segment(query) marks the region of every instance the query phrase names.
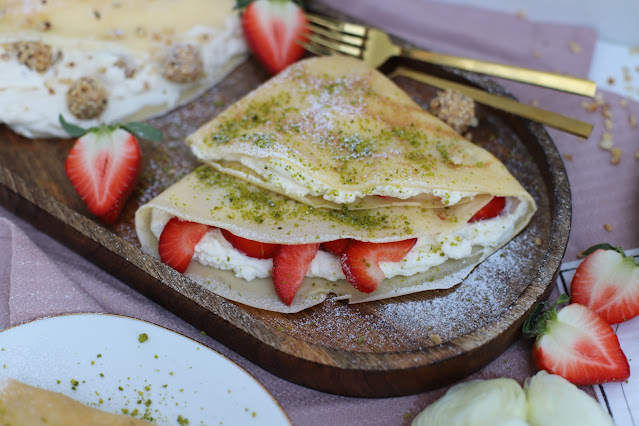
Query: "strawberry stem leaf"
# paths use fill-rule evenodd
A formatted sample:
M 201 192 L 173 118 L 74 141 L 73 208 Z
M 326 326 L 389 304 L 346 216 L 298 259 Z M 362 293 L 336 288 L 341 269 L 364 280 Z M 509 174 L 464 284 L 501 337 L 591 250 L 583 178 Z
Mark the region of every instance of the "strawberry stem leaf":
M 587 256 L 599 249 L 607 250 L 611 250 L 619 252 L 625 258 L 625 254 L 622 248 L 617 246 L 613 246 L 607 243 L 601 243 L 603 244 L 598 244 L 591 247 L 585 251 L 584 250 L 584 255 Z
M 162 131 L 155 127 L 145 123 L 137 122 L 131 122 L 120 125 L 120 127 L 128 131 L 137 137 L 155 142 L 158 142 L 162 137 Z
M 557 312 L 556 311 L 556 307 L 561 304 L 567 303 L 571 300 L 567 294 L 562 293 L 551 307 L 549 302 L 541 302 L 534 307 L 530 314 L 523 323 L 522 330 L 525 337 L 534 337 L 545 334 L 548 322 L 556 319 Z M 549 308 L 542 312 L 545 307 Z
M 62 114 L 59 114 L 59 121 L 64 130 L 71 136 L 74 137 L 80 137 L 87 133 L 89 131 L 88 130 L 67 122 L 66 121 L 63 117 Z

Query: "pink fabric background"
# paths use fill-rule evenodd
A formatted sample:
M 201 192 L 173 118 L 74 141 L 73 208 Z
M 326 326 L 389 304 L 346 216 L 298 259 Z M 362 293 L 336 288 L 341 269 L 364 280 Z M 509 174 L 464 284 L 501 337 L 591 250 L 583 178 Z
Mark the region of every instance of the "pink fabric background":
M 203 336 L 196 329 L 140 295 L 121 282 L 0 207 L 0 329 L 26 321 L 51 315 L 72 312 L 107 312 L 131 316 L 159 324 L 198 340 L 232 359 L 256 377 L 276 398 L 295 424 L 313 425 L 326 424 L 374 425 L 406 424 L 429 403 L 444 393 L 446 389 L 405 397 L 381 399 L 357 399 L 326 394 L 292 384 L 274 376 L 229 350 L 211 338 Z M 326 4 L 378 26 L 418 45 L 444 52 L 587 76 L 596 35 L 593 30 L 568 26 L 531 23 L 516 16 L 416 0 L 395 0 L 391 2 L 378 2 L 370 0 L 323 0 Z M 624 155 L 619 165 L 611 165 L 608 152 L 596 147 L 604 128 L 601 113 L 587 113 L 580 105 L 583 98 L 507 82 L 507 87 L 524 102 L 538 100 L 539 106 L 595 123 L 595 131 L 588 141 L 554 131 L 550 131 L 560 151 L 572 155 L 572 160 L 565 162 L 572 188 L 573 204 L 573 227 L 565 260 L 573 260 L 577 252 L 599 242 L 606 241 L 628 248 L 639 246 L 638 228 L 634 221 L 639 201 L 634 189 L 639 173 L 634 154 L 639 147 L 639 130 L 630 128 L 627 115 L 639 116 L 639 104 L 631 102 L 623 108 L 617 96 L 604 92 L 604 100 L 610 103 L 614 119 L 613 138 L 616 146 L 622 148 Z M 471 378 L 513 377 L 520 380 L 535 373 L 530 360 L 530 341 L 520 340 L 501 356 Z M 568 48 L 571 40 L 581 45 L 581 54 L 575 54 Z M 610 232 L 603 230 L 604 222 L 613 226 Z

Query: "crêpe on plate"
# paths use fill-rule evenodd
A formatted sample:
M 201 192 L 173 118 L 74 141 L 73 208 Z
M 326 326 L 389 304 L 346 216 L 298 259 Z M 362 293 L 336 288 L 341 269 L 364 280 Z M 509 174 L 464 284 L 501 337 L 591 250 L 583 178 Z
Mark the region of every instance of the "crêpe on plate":
M 58 122 L 59 114 L 84 128 L 144 119 L 164 113 L 195 98 L 218 82 L 246 58 L 247 51 L 242 34 L 239 19 L 232 0 L 139 0 L 119 1 L 97 0 L 3 0 L 0 5 L 0 121 L 26 137 L 68 137 Z
M 536 209 L 533 198 L 492 154 L 468 141 L 421 108 L 385 76 L 358 61 L 339 57 L 304 60 L 265 83 L 186 139 L 196 154 L 206 163 L 137 210 L 136 227 L 143 249 L 158 255 L 158 240 L 166 223 L 173 217 L 186 221 L 203 223 L 249 240 L 282 245 L 315 244 L 343 239 L 379 243 L 418 239 L 403 261 L 380 263 L 386 277 L 373 293 L 361 293 L 345 280 L 340 267 L 340 258 L 320 250 L 292 303 L 287 306 L 278 298 L 269 275 L 268 259 L 255 259 L 235 253 L 233 247 L 220 236 L 202 239 L 185 273 L 218 295 L 252 306 L 282 312 L 295 312 L 322 302 L 331 293 L 352 303 L 380 299 L 432 289 L 450 288 L 464 279 L 476 265 L 524 229 Z M 496 218 L 468 222 L 495 197 L 505 197 L 505 208 Z M 319 189 L 308 192 L 291 190 L 293 180 L 302 187 Z M 277 169 L 277 178 L 263 171 Z M 199 247 L 212 239 L 207 249 Z

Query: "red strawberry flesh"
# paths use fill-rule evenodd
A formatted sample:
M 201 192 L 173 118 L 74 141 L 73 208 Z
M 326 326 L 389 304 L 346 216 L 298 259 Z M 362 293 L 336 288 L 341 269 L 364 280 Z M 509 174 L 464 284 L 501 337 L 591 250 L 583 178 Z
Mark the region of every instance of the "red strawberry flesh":
M 277 252 L 273 260 L 272 278 L 276 292 L 281 300 L 287 305 L 291 304 L 309 268 L 312 261 L 319 250 L 320 244 L 305 244 L 303 245 L 282 245 Z
M 184 221 L 174 217 L 167 223 L 160 236 L 158 244 L 158 249 L 161 260 L 179 272 L 183 273 L 187 268 L 194 254 L 195 247 L 199 242 L 211 226 L 194 222 Z
M 350 239 L 338 239 L 340 240 L 335 240 L 321 243 L 321 247 L 328 252 L 338 256 L 341 256 L 345 250 L 352 240 Z
M 571 297 L 572 301 L 589 307 L 610 324 L 616 324 L 630 319 L 639 315 L 639 270 L 632 257 L 627 257 L 615 250 L 597 249 L 588 255 L 577 269 L 571 284 Z
M 102 129 L 94 132 L 89 132 L 77 140 L 66 159 L 65 166 L 66 173 L 72 185 L 92 213 L 98 216 L 107 224 L 113 223 L 118 217 L 127 199 L 137 182 L 139 175 L 141 160 L 141 154 L 139 146 L 134 136 L 121 128 L 113 131 Z
M 499 215 L 505 206 L 505 197 L 493 197 L 490 202 L 477 212 L 468 222 L 474 222 L 483 220 L 493 218 Z
M 222 229 L 221 231 L 226 240 L 233 245 L 233 247 L 246 255 L 250 257 L 261 259 L 266 259 L 273 258 L 280 245 L 260 242 L 237 236 L 226 230 Z
M 577 385 L 591 385 L 605 382 L 620 381 L 626 380 L 630 374 L 628 362 L 620 347 L 618 339 L 610 325 L 588 308 L 578 304 L 572 304 L 561 309 L 554 320 L 548 321 L 546 332 L 537 339 L 533 347 L 533 360 L 538 369 L 543 369 L 552 374 L 557 374 Z
M 348 282 L 350 283 L 358 290 L 365 293 L 370 293 L 376 290 L 379 285 L 385 278 L 385 274 L 379 266 L 379 262 L 397 262 L 401 261 L 416 243 L 417 239 L 410 239 L 396 242 L 382 243 L 376 243 L 357 241 L 352 241 L 341 256 L 341 261 L 342 269 Z
M 242 14 L 242 27 L 247 44 L 256 57 L 266 68 L 271 74 L 276 74 L 299 59 L 304 54 L 304 49 L 297 44 L 297 40 L 303 40 L 303 34 L 307 33 L 305 26 L 307 21 L 302 9 L 293 2 L 278 0 L 256 0 L 249 4 Z

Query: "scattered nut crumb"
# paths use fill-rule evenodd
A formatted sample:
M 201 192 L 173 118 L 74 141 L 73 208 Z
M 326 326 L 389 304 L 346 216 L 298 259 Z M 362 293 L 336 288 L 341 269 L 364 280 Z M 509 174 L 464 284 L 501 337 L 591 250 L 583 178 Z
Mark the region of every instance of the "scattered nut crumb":
M 436 345 L 438 345 L 442 343 L 442 339 L 439 335 L 435 334 L 430 334 L 429 337 Z
M 620 100 L 620 104 L 622 107 L 626 107 L 627 105 L 627 99 L 625 98 L 621 98 Z
M 523 10 L 519 10 L 517 13 L 517 17 L 520 19 L 526 19 L 527 17 L 527 15 L 525 11 Z
M 536 246 L 541 246 L 542 242 L 542 240 L 538 237 L 536 237 L 534 241 Z
M 639 161 L 639 150 L 637 150 L 635 154 L 635 159 Z
M 590 102 L 582 101 L 581 104 L 582 108 L 587 111 L 590 112 L 596 112 L 599 106 L 599 103 L 595 101 L 594 102 Z
M 620 148 L 612 148 L 610 152 L 611 152 L 611 163 L 615 165 L 619 164 L 621 158 L 622 152 Z
M 436 97 L 430 103 L 430 108 L 431 112 L 454 129 L 461 134 L 470 126 L 477 126 L 477 119 L 475 115 L 475 104 L 472 99 L 457 91 L 446 89 L 448 90 L 438 92 Z
M 610 110 L 610 104 L 607 103 L 602 106 L 602 111 L 601 111 L 603 116 L 608 119 L 612 119 L 612 114 Z
M 539 59 L 541 57 L 541 53 L 538 51 L 534 51 L 533 53 L 533 57 L 537 59 Z
M 612 231 L 613 228 L 612 227 L 610 224 L 605 224 L 604 223 L 603 228 L 608 232 Z
M 573 160 L 573 156 L 572 155 L 568 153 L 564 153 L 563 156 L 566 160 L 571 161 Z
M 605 150 L 609 150 L 613 148 L 612 134 L 607 132 L 602 133 L 602 138 L 599 143 L 599 147 Z
M 605 128 L 609 131 L 611 131 L 613 126 L 612 120 L 610 119 L 605 119 L 604 122 Z
M 531 100 L 530 104 L 535 107 L 537 107 L 539 104 L 538 100 L 534 99 L 532 100 Z
M 581 51 L 581 47 L 577 42 L 573 41 L 572 41 L 570 42 L 569 43 L 569 47 L 573 54 L 579 54 Z
M 637 124 L 637 122 L 636 117 L 632 114 L 630 114 L 629 117 L 629 124 L 631 128 L 635 128 Z
M 615 79 L 613 77 L 609 77 L 608 80 L 607 79 L 609 85 L 613 85 L 615 83 Z

